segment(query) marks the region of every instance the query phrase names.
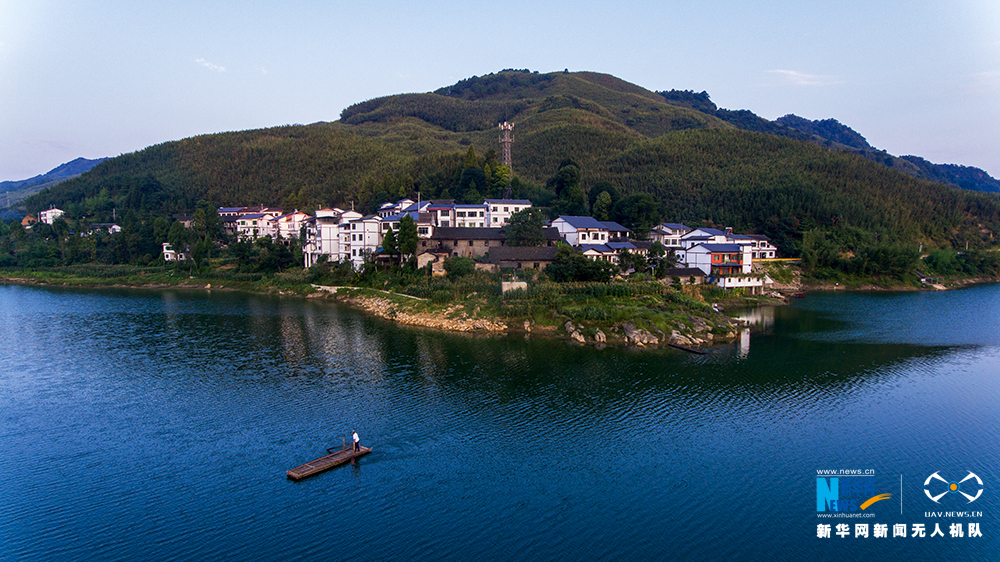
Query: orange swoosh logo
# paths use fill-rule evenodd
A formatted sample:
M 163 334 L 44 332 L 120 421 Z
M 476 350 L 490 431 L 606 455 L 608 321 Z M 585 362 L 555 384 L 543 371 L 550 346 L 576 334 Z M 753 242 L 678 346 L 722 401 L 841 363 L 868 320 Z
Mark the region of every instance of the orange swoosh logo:
M 893 495 L 889 493 L 874 496 L 866 501 L 860 506 L 861 510 L 865 510 L 873 504 L 879 501 L 890 499 Z

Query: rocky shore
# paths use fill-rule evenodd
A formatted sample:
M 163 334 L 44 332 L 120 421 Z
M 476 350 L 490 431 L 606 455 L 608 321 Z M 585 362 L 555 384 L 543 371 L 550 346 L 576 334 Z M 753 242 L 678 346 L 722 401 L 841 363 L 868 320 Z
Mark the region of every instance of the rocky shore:
M 393 321 L 399 324 L 459 332 L 507 333 L 508 325 L 502 321 L 486 318 L 471 316 L 463 310 L 461 306 L 455 305 L 450 306 L 441 311 L 433 313 L 416 313 L 403 310 L 395 303 L 386 298 L 346 295 L 337 297 L 338 301 L 346 303 L 361 309 L 377 317 Z
M 634 347 L 652 348 L 673 345 L 699 347 L 735 340 L 743 322 L 717 313 L 711 320 L 697 316 L 689 316 L 686 322 L 680 323 L 668 334 L 658 329 L 644 329 L 630 322 L 623 322 L 605 329 L 589 327 L 570 321 L 564 322 L 562 331 L 552 326 L 541 326 L 530 320 L 513 324 L 478 314 L 478 307 L 471 315 L 463 306 L 455 304 L 434 312 L 413 312 L 386 297 L 360 295 L 353 291 L 339 291 L 333 287 L 316 287 L 320 290 L 319 297 L 326 293 L 332 295 L 336 300 L 358 308 L 374 316 L 404 325 L 466 333 L 501 334 L 514 333 L 535 334 L 547 337 L 564 338 L 581 345 L 622 345 Z

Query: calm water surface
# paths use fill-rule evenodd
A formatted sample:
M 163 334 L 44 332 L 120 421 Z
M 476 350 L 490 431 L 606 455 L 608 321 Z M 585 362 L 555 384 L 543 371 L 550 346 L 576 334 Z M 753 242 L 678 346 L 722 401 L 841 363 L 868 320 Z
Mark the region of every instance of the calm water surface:
M 355 552 L 359 559 L 530 560 L 845 560 L 1000 560 L 1000 444 L 1000 285 L 940 293 L 811 295 L 787 307 L 746 313 L 756 324 L 740 341 L 699 357 L 677 351 L 599 350 L 518 337 L 473 337 L 401 328 L 328 303 L 237 294 L 94 290 L 84 291 L 0 286 L 0 560 L 316 560 Z M 892 492 L 868 520 L 817 519 L 816 470 L 873 469 L 878 492 Z M 375 451 L 358 462 L 295 484 L 283 472 L 339 444 L 355 428 Z M 983 495 L 972 504 L 952 493 L 935 505 L 923 493 L 924 478 L 935 472 L 957 481 L 971 471 L 983 478 Z M 817 537 L 817 523 L 888 523 L 890 538 Z M 892 525 L 938 522 L 945 537 L 892 538 Z M 949 524 L 977 522 L 983 537 L 949 537 Z M 928 518 L 927 511 L 973 510 L 982 514 L 970 519 Z

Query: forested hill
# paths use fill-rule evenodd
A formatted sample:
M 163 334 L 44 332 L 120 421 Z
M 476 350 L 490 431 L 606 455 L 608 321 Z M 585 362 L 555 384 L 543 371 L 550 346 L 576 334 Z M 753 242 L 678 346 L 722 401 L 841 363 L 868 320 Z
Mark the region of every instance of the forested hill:
M 845 238 L 938 245 L 989 244 L 1000 227 L 1000 206 L 996 197 L 953 189 L 939 183 L 917 179 L 848 152 L 827 150 L 804 140 L 813 136 L 803 132 L 800 139 L 774 135 L 764 119 L 758 132 L 733 125 L 732 120 L 672 102 L 663 95 L 605 74 L 586 72 L 539 73 L 511 70 L 460 81 L 431 93 L 394 95 L 358 103 L 344 110 L 338 121 L 200 136 L 162 144 L 105 161 L 83 176 L 63 183 L 25 201 L 29 212 L 56 205 L 75 217 L 109 221 L 112 208 L 141 217 L 188 213 L 200 202 L 210 205 L 280 205 L 286 209 L 341 205 L 369 212 L 380 202 L 401 197 L 449 198 L 464 202 L 507 194 L 529 198 L 555 212 L 582 214 L 598 210 L 638 227 L 658 218 L 697 225 L 730 226 L 742 231 L 771 235 L 787 252 L 794 252 L 806 231 L 825 228 Z M 513 180 L 499 164 L 498 122 L 514 122 Z

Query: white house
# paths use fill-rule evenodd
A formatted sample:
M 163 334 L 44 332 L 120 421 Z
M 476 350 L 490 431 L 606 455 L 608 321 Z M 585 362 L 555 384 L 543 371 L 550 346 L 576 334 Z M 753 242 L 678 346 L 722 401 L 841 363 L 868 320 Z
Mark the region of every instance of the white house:
M 682 248 L 681 239 L 682 236 L 692 231 L 693 229 L 682 224 L 678 223 L 663 223 L 653 228 L 650 233 L 650 241 L 659 242 L 668 250 L 672 250 Z
M 606 244 L 581 244 L 579 247 L 584 256 L 596 261 L 599 260 L 607 261 L 615 264 L 619 263 L 618 251 L 610 247 Z
M 43 211 L 39 213 L 39 221 L 43 223 L 51 225 L 57 219 L 63 216 L 66 213 L 62 210 L 57 208 L 50 208 L 50 209 Z
M 455 219 L 454 226 L 458 227 L 475 228 L 482 228 L 490 226 L 487 222 L 486 214 L 488 208 L 486 204 L 455 204 L 454 209 Z
M 162 253 L 164 261 L 171 261 L 175 262 L 180 261 L 184 261 L 189 258 L 187 252 L 176 251 L 169 242 L 164 242 L 162 245 Z
M 410 199 L 402 199 L 393 204 L 388 202 L 381 204 L 376 214 L 382 218 L 385 218 L 393 215 L 397 215 L 416 203 Z
M 527 200 L 501 199 L 486 199 L 483 203 L 487 206 L 486 215 L 486 227 L 499 227 L 505 225 L 513 214 L 519 212 L 532 206 L 531 201 Z
M 753 293 L 760 292 L 765 284 L 774 282 L 765 274 L 752 274 L 752 247 L 748 244 L 727 243 L 723 244 L 705 243 L 688 248 L 685 253 L 687 267 L 697 268 L 704 272 L 711 282 L 724 289 L 747 288 Z
M 750 274 L 752 261 L 749 247 L 732 243 L 721 244 L 708 243 L 699 244 L 687 249 L 685 265 L 689 267 L 695 267 L 702 270 L 706 276 L 727 275 L 742 273 Z
M 94 223 L 87 226 L 88 233 L 94 233 L 98 231 L 103 231 L 109 234 L 114 234 L 119 233 L 123 230 L 119 225 L 112 223 Z
M 770 238 L 764 235 L 744 235 L 734 235 L 733 237 L 737 243 L 748 245 L 751 247 L 752 259 L 756 260 L 773 259 L 777 258 L 777 248 L 771 243 Z
M 426 206 L 426 212 L 430 213 L 434 226 L 449 227 L 455 226 L 455 204 L 452 202 L 434 202 Z
M 551 226 L 557 229 L 561 237 L 569 244 L 573 246 L 579 246 L 583 244 L 603 244 L 609 241 L 610 237 L 607 227 L 601 222 L 592 217 L 578 216 L 560 216 L 551 222 Z
M 269 221 L 277 216 L 277 213 L 270 212 L 266 213 L 255 213 L 242 215 L 237 220 L 237 235 L 240 240 L 251 240 L 264 236 L 271 236 Z
M 401 213 L 383 218 L 380 225 L 381 234 L 383 239 L 388 232 L 390 228 L 398 234 L 400 229 L 400 222 L 405 215 L 409 215 L 414 221 L 417 227 L 418 238 L 425 239 L 432 237 L 434 229 L 433 217 L 428 213 L 421 213 L 414 211 Z
M 306 237 L 303 244 L 304 263 L 305 267 L 309 267 L 317 263 L 321 256 L 325 255 L 329 261 L 337 261 L 342 259 L 343 253 L 341 246 L 341 221 L 360 218 L 362 214 L 351 211 L 344 211 L 338 208 L 324 208 L 316 211 L 316 215 L 304 222 Z
M 709 228 L 695 228 L 680 236 L 680 246 L 685 249 L 690 248 L 699 244 L 718 244 L 735 243 L 735 241 L 730 239 L 730 234 L 732 233 L 732 229 L 721 230 Z
M 359 268 L 364 264 L 366 257 L 373 255 L 380 248 L 382 241 L 382 235 L 380 227 L 381 218 L 376 215 L 370 215 L 348 222 L 342 223 L 341 227 L 342 239 L 342 249 L 346 258 L 351 260 L 355 268 Z
M 301 235 L 301 230 L 306 220 L 310 219 L 311 216 L 296 209 L 291 213 L 284 214 L 273 218 L 268 221 L 268 229 L 269 233 L 273 238 L 285 240 L 299 239 Z

